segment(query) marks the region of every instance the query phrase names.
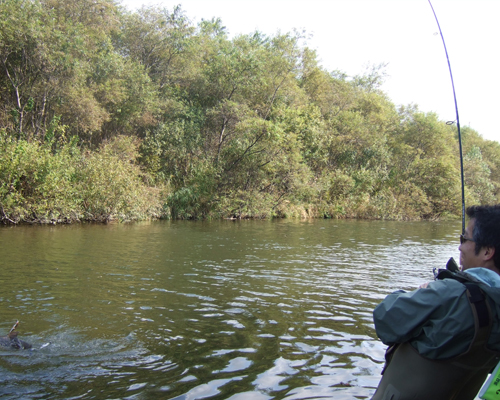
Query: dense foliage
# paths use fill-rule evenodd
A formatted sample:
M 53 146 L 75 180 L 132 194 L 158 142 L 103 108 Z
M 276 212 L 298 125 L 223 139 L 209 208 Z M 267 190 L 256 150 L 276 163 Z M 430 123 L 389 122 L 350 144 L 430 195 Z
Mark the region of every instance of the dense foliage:
M 111 0 L 0 0 L 0 220 L 4 222 L 55 222 L 81 220 L 103 221 L 154 218 L 336 217 L 408 219 L 437 218 L 460 215 L 460 164 L 456 128 L 438 120 L 436 114 L 420 112 L 416 106 L 397 108 L 380 89 L 384 76 L 383 66 L 374 66 L 363 75 L 351 77 L 337 71 L 325 71 L 297 32 L 267 36 L 257 32 L 230 38 L 220 20 L 203 21 L 195 26 L 178 7 L 171 11 L 154 5 L 130 13 Z M 471 128 L 462 128 L 467 204 L 498 202 L 500 197 L 500 143 L 485 140 Z

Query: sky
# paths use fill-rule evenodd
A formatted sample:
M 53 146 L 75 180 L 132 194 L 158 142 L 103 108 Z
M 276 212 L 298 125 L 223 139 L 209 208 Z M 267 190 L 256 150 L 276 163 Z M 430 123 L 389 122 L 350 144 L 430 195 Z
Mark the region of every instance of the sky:
M 364 73 L 369 65 L 386 64 L 387 79 L 381 88 L 396 105 L 416 104 L 420 111 L 437 113 L 442 121 L 456 121 L 455 103 L 447 58 L 437 23 L 428 0 L 176 0 L 121 0 L 121 4 L 134 11 L 144 5 L 159 5 L 171 10 L 179 3 L 189 19 L 196 23 L 203 19 L 220 18 L 231 37 L 241 34 L 248 34 L 258 30 L 268 35 L 291 32 L 295 29 L 305 30 L 308 35 L 306 46 L 316 50 L 321 67 L 330 71 L 339 70 L 351 76 Z M 461 127 L 470 126 L 486 139 L 500 142 L 500 128 L 496 121 L 500 92 L 498 43 L 500 39 L 500 0 L 431 0 L 444 37 L 452 71 Z

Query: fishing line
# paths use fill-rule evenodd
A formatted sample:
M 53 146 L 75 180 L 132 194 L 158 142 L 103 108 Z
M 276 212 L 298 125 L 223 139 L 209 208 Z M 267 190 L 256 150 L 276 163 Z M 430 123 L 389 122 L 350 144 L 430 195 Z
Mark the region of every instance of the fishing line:
M 453 92 L 455 106 L 456 116 L 456 121 L 458 134 L 459 150 L 460 156 L 461 178 L 461 185 L 462 207 L 462 234 L 466 233 L 465 232 L 465 207 L 464 172 L 463 161 L 462 144 L 460 126 L 458 108 L 456 95 L 453 77 L 449 58 L 444 38 L 437 16 L 430 0 L 428 0 L 430 6 L 434 15 L 437 24 L 444 48 L 448 64 L 451 81 Z M 452 125 L 455 121 L 450 121 L 445 124 Z

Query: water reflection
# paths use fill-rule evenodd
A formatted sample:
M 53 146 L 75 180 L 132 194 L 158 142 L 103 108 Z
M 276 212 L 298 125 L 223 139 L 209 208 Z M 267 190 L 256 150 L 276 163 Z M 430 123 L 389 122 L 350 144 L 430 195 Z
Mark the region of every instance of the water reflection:
M 451 255 L 457 257 L 457 238 L 461 223 L 401 223 L 378 221 L 316 221 L 162 222 L 127 225 L 99 225 L 1 228 L 0 235 L 2 279 L 0 335 L 6 333 L 16 319 L 21 319 L 20 337 L 27 339 L 36 347 L 32 352 L 1 351 L 0 372 L 4 378 L 0 390 L 1 398 L 72 398 L 95 399 L 107 398 L 224 399 L 338 399 L 369 398 L 378 384 L 385 348 L 375 337 L 372 321 L 372 309 L 389 292 L 401 288 L 410 290 L 431 279 L 433 266 L 443 266 Z

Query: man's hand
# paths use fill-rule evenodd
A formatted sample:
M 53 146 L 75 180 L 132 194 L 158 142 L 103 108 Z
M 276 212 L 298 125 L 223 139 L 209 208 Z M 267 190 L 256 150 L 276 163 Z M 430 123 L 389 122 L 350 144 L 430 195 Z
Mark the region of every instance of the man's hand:
M 421 288 L 427 288 L 429 284 L 429 282 L 427 282 L 422 284 L 418 287 Z

